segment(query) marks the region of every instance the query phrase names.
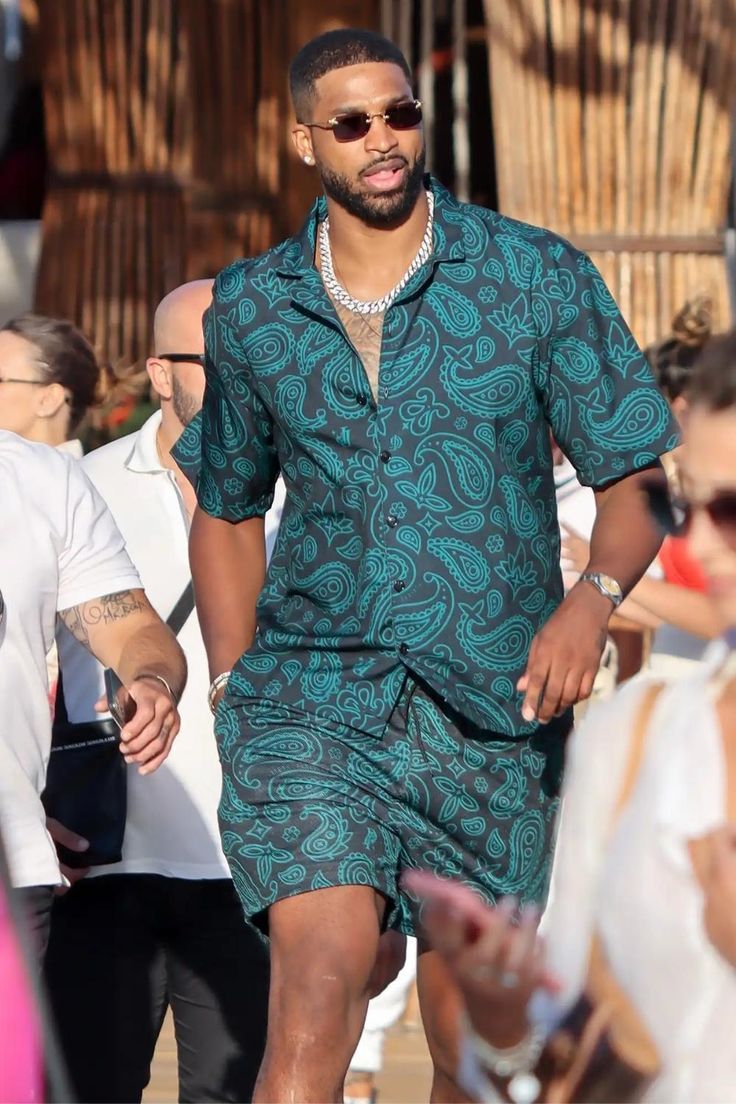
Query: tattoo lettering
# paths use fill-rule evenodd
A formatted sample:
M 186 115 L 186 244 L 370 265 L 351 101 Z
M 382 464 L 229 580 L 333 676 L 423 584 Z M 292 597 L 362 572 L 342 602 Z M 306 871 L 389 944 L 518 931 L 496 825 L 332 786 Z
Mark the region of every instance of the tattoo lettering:
M 98 597 L 87 602 L 59 612 L 59 616 L 67 628 L 78 641 L 88 647 L 90 642 L 89 631 L 102 624 L 110 624 L 147 609 L 146 604 L 136 591 L 127 590 Z

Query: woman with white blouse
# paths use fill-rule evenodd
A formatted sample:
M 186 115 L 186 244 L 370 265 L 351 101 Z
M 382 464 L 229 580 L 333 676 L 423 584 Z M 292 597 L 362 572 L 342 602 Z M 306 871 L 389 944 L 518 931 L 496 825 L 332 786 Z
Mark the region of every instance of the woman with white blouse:
M 701 667 L 682 681 L 665 683 L 654 697 L 650 681 L 636 680 L 590 712 L 571 740 L 551 893 L 543 923 L 544 943 L 536 936 L 537 915 L 527 910 L 515 924 L 513 901 L 491 911 L 468 899 L 462 886 L 432 886 L 419 874 L 413 887 L 426 901 L 426 933 L 442 954 L 463 995 L 468 1016 L 463 1080 L 469 1099 L 498 1099 L 499 1073 L 532 1071 L 542 1047 L 540 1021 L 549 1021 L 551 1003 L 559 1014 L 574 1004 L 585 984 L 594 935 L 609 969 L 641 1021 L 658 1055 L 658 1071 L 638 1098 L 666 1102 L 727 1102 L 736 1099 L 736 627 L 736 366 L 711 368 L 706 357 L 694 382 L 682 460 L 683 502 L 658 501 L 673 524 L 678 515 L 724 625 L 724 636 L 710 646 Z M 545 1098 L 534 1078 L 516 1078 L 516 1087 L 526 1101 Z M 638 728 L 641 735 L 641 754 L 631 774 Z M 646 700 L 653 706 L 643 725 Z

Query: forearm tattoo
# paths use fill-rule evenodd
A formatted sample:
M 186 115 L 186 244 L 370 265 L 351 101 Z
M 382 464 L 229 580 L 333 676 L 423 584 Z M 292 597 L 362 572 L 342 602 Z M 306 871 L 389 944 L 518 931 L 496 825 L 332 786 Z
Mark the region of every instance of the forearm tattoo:
M 110 624 L 147 609 L 146 604 L 135 591 L 127 590 L 98 597 L 87 602 L 61 611 L 59 616 L 67 628 L 78 641 L 86 646 L 90 645 L 90 631 L 102 624 Z

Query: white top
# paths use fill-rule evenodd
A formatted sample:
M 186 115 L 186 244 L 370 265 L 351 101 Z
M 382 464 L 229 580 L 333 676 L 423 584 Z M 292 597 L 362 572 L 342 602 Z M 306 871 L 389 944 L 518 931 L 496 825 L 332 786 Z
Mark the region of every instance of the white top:
M 687 842 L 725 823 L 726 776 L 719 725 L 707 682 L 726 656 L 725 645 L 718 641 L 709 648 L 704 663 L 689 678 L 669 684 L 658 699 L 650 723 L 642 765 L 628 804 L 608 835 L 628 758 L 630 739 L 647 680 L 632 682 L 610 699 L 590 709 L 571 742 L 550 902 L 544 920 L 551 967 L 564 983 L 566 996 L 572 1001 L 583 983 L 592 929 L 599 931 L 612 969 L 644 1019 L 663 1059 L 663 1071 L 645 1099 L 670 1102 L 728 1102 L 736 1095 L 736 1048 L 732 1042 L 736 1015 L 736 972 L 708 942 L 702 923 L 702 894 L 691 867 Z
M 108 510 L 75 461 L 49 447 L 28 442 L 11 433 L 0 431 L 1 522 L 0 527 L 0 587 L 7 610 L 0 626 L 0 824 L 15 886 L 54 885 L 62 882 L 53 845 L 45 830 L 45 817 L 39 796 L 44 787 L 51 737 L 46 656 L 53 641 L 57 612 L 105 594 L 140 587 L 140 580 L 125 551 L 124 543 Z
M 178 635 L 189 666 L 188 682 L 180 704 L 181 729 L 165 763 L 152 775 L 140 776 L 135 768 L 128 771 L 128 809 L 122 863 L 95 869 L 92 874 L 151 873 L 180 878 L 201 879 L 229 877 L 228 867 L 221 849 L 217 815 L 222 779 L 207 696 L 209 679 L 207 659 L 195 610 Z M 188 557 L 188 517 L 173 473 L 160 463 L 155 440 L 162 416 L 157 410 L 137 432 L 95 450 L 82 460 L 83 468 L 107 502 L 125 538 L 132 559 L 140 573 L 149 600 L 163 619 L 168 617 L 191 578 Z M 95 719 L 94 703 L 104 692 L 102 666 L 61 626 L 58 639 L 68 717 L 72 723 Z M 272 545 L 282 509 L 282 495 L 266 518 L 267 546 Z

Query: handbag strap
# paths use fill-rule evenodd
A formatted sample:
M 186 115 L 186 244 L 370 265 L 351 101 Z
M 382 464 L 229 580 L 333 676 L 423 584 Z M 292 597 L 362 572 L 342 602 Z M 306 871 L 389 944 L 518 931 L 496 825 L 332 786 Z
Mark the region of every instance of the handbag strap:
M 600 935 L 596 929 L 591 940 L 586 991 L 592 1002 L 606 1018 L 609 1035 L 617 1053 L 635 1069 L 651 1076 L 656 1073 L 660 1063 L 658 1051 L 637 1010 L 621 986 L 610 968 Z M 664 684 L 660 682 L 647 686 L 636 715 L 624 775 L 609 828 L 611 832 L 631 797 L 638 776 L 646 747 L 646 740 L 653 712 Z
M 195 604 L 194 589 L 192 580 L 190 579 L 181 595 L 168 617 L 166 623 L 175 636 L 177 636 L 193 611 Z
M 647 686 L 637 711 L 630 743 L 628 757 L 623 778 L 609 828 L 612 831 L 620 815 L 631 797 L 640 769 L 646 746 L 646 739 L 653 712 L 660 694 L 664 688 L 664 683 L 656 682 Z

